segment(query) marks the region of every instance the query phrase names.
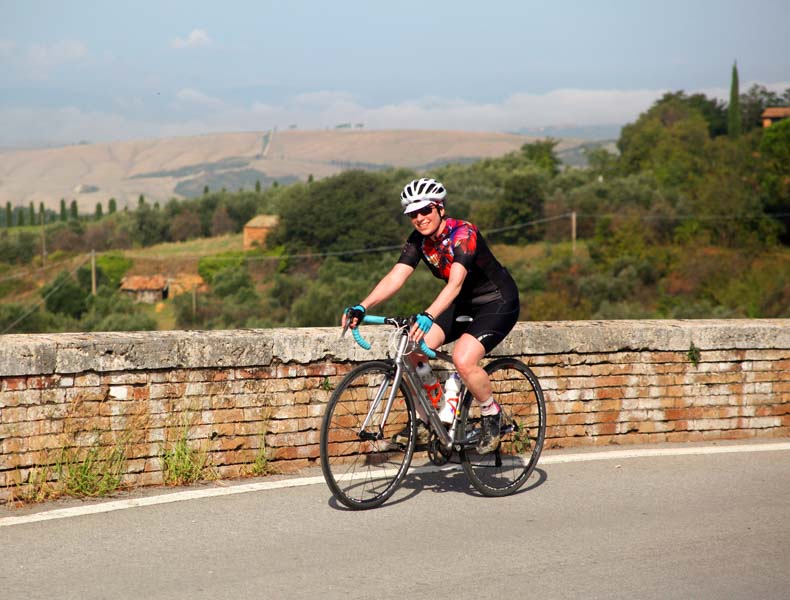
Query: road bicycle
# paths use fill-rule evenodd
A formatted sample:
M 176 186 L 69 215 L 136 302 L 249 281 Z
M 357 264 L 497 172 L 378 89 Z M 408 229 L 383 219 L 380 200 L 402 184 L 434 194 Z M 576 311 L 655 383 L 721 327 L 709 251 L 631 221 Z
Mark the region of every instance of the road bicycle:
M 505 496 L 516 492 L 529 478 L 537 464 L 545 438 L 546 416 L 544 397 L 538 380 L 530 368 L 515 358 L 497 358 L 484 366 L 492 382 L 495 398 L 502 410 L 499 446 L 493 451 L 482 455 L 476 450 L 481 434 L 481 420 L 478 405 L 463 385 L 460 391 L 458 406 L 452 423 L 445 425 L 425 390 L 408 355 L 416 350 L 430 359 L 436 358 L 452 364 L 450 354 L 428 348 L 422 340 L 418 349 L 408 337 L 414 318 L 369 316 L 363 318 L 365 324 L 386 324 L 395 327 L 390 340 L 392 358 L 362 363 L 349 372 L 333 392 L 328 402 L 323 420 L 320 439 L 320 456 L 323 475 L 336 500 L 353 510 L 378 507 L 390 498 L 405 478 L 412 461 L 442 466 L 456 456 L 475 489 L 484 496 Z M 416 449 L 417 413 L 425 416 L 429 433 L 428 445 Z M 365 349 L 372 347 L 356 327 L 352 332 L 356 342 Z M 471 317 L 458 317 L 468 321 Z

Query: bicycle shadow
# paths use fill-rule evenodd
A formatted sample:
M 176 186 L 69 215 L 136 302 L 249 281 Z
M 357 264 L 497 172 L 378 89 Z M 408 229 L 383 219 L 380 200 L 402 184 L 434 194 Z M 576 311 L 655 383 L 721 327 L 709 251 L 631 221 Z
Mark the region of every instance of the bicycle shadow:
M 480 498 L 486 498 L 471 485 L 460 465 L 450 463 L 446 469 L 419 467 L 408 473 L 395 495 L 384 503 L 379 509 L 397 505 L 410 500 L 422 493 L 463 493 Z M 548 473 L 537 466 L 526 484 L 510 496 L 517 496 L 533 490 L 544 484 L 548 479 Z M 331 495 L 327 503 L 332 508 L 343 511 L 353 511 L 340 503 Z

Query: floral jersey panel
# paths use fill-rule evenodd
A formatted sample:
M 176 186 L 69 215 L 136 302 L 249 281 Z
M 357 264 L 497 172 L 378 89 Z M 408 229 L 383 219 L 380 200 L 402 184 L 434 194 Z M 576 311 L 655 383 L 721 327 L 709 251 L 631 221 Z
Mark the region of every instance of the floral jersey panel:
M 415 267 L 422 258 L 435 277 L 447 281 L 453 264 L 457 262 L 463 265 L 468 273 L 459 295 L 459 301 L 474 304 L 484 303 L 497 299 L 511 299 L 517 297 L 517 290 L 515 284 L 509 274 L 494 257 L 476 226 L 468 222 L 447 217 L 443 232 L 434 240 L 415 231 L 408 238 L 403 248 L 398 262 Z

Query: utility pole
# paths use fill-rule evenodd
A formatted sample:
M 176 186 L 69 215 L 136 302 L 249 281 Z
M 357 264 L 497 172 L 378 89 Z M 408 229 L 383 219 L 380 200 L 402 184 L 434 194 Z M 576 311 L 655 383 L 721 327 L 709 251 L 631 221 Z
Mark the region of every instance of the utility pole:
M 46 244 L 45 216 L 44 211 L 43 210 L 40 216 L 41 226 L 41 232 L 42 254 L 42 267 L 44 267 L 46 262 L 47 253 Z
M 91 250 L 91 285 L 92 295 L 96 297 L 96 263 L 95 250 Z
M 576 251 L 576 211 L 571 212 L 571 226 L 572 248 L 572 253 L 575 257 Z

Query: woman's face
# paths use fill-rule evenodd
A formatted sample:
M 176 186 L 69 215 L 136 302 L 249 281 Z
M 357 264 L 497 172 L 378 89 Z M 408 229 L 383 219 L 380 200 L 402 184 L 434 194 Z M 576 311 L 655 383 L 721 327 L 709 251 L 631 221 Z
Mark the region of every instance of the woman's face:
M 431 204 L 419 210 L 407 213 L 413 225 L 418 232 L 423 235 L 428 235 L 437 232 L 441 219 L 437 205 Z

